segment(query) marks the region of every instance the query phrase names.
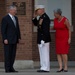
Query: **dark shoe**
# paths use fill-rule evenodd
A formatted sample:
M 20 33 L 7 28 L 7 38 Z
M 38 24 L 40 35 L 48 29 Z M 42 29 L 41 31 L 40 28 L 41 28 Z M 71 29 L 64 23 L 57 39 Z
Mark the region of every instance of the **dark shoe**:
M 16 72 L 17 73 L 19 71 L 10 71 L 12 72 Z
M 13 69 L 14 70 L 10 70 L 10 72 L 19 72 L 17 71 Z
M 65 70 L 62 69 L 58 71 L 56 72 L 63 72 Z
M 37 72 L 43 73 L 41 72 L 46 72 L 46 73 L 50 71 L 41 70 L 37 70 Z
M 68 70 L 64 70 L 64 72 L 68 72 Z
M 9 71 L 4 71 L 7 73 L 12 73 Z

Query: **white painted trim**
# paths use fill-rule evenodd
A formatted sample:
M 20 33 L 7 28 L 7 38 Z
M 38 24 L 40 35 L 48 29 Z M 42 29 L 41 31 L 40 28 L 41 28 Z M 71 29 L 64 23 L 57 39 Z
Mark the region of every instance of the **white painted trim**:
M 25 69 L 28 68 L 26 69 L 30 68 L 34 68 L 33 60 L 16 60 L 14 64 L 14 68 L 23 69 Z
M 31 69 L 29 68 L 34 68 L 34 62 L 31 60 L 16 60 L 14 64 L 14 68 L 19 69 L 29 69 L 27 68 Z M 0 62 L 0 68 L 4 68 L 4 62 Z
M 39 61 L 35 61 L 35 62 L 31 60 L 16 60 L 15 65 L 14 63 L 14 68 L 21 69 L 29 69 L 36 68 L 40 67 L 40 65 Z M 56 61 L 51 61 L 50 63 L 51 67 L 58 67 L 58 62 Z M 68 61 L 68 67 L 74 67 L 75 65 L 75 61 Z M 4 68 L 4 62 L 0 62 L 0 68 Z
M 50 63 L 50 67 L 60 67 L 58 65 L 58 61 L 51 61 Z M 68 67 L 74 67 L 75 65 L 75 61 L 68 61 Z M 37 61 L 35 63 L 34 61 L 34 66 L 35 68 L 40 67 L 40 63 L 41 62 Z
M 0 62 L 0 68 L 4 68 L 4 62 Z
M 37 32 L 37 27 L 35 25 L 33 28 L 33 32 Z M 73 32 L 74 31 L 73 26 L 72 24 L 71 26 L 71 31 Z M 50 32 L 55 32 L 55 30 L 50 30 Z

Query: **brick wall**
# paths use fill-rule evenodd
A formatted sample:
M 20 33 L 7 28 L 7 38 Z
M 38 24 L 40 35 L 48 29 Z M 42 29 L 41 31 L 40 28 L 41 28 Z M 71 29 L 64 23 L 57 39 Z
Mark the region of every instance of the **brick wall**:
M 3 47 L 1 34 L 1 22 L 2 18 L 5 14 L 6 13 L 5 4 L 5 0 L 0 0 L 0 61 L 3 61 L 4 60 L 4 56 Z
M 72 38 L 71 46 L 69 54 L 69 60 L 74 61 L 75 61 L 75 55 L 74 57 L 75 53 L 75 0 L 72 0 L 72 23 L 73 27 Z
M 16 59 L 19 60 L 31 60 L 32 58 L 32 20 L 31 22 L 32 16 L 32 9 L 33 11 L 32 6 L 32 0 L 7 0 L 7 6 L 11 5 L 13 1 L 14 2 L 26 2 L 26 15 L 17 15 L 19 20 L 20 27 L 21 35 L 21 40 L 19 44 L 18 43 L 17 52 Z

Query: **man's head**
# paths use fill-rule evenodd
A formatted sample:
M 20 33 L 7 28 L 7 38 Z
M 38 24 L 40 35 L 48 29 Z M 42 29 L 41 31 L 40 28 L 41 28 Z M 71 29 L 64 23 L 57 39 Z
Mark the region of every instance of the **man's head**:
M 35 11 L 38 16 L 40 16 L 45 12 L 45 8 L 44 5 L 39 5 L 35 6 Z
M 17 12 L 17 7 L 13 5 L 12 5 L 8 7 L 8 12 L 12 15 L 14 16 Z

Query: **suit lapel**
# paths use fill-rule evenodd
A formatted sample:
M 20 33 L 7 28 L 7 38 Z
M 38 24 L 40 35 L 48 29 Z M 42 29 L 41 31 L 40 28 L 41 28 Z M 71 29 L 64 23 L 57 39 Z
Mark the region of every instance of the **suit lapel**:
M 13 21 L 9 15 L 8 16 L 9 21 L 13 24 L 14 28 L 15 26 L 15 25 Z

